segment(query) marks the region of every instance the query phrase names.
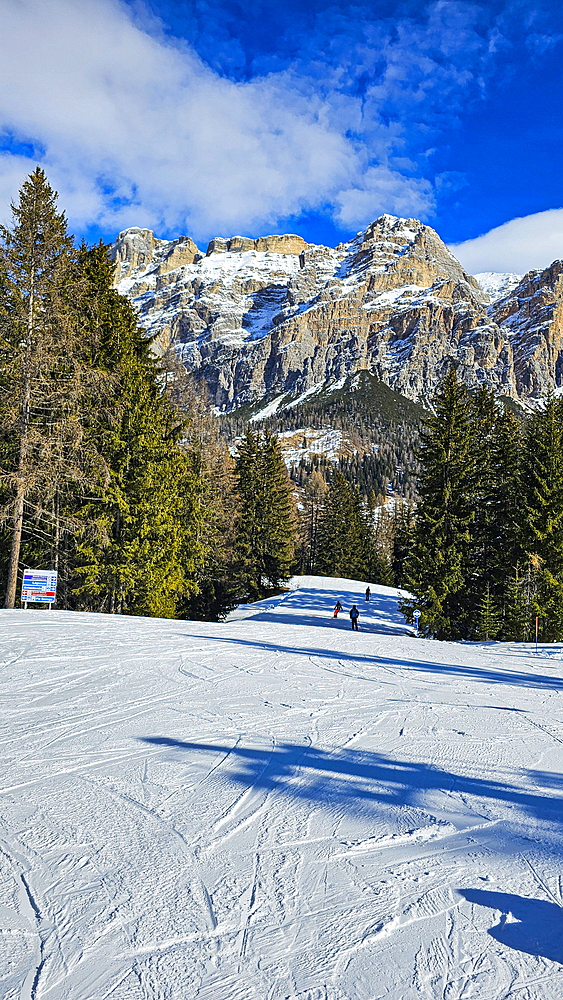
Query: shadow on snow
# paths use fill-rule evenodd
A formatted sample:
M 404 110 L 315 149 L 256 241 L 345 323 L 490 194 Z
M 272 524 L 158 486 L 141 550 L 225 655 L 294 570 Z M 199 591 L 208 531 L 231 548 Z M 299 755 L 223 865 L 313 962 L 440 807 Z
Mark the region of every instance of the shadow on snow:
M 458 890 L 465 899 L 473 904 L 500 911 L 501 915 L 500 921 L 487 931 L 489 935 L 504 945 L 516 950 L 563 964 L 563 909 L 554 903 L 500 892 L 471 889 Z
M 459 664 L 439 663 L 421 660 L 408 660 L 379 656 L 371 656 L 355 652 L 348 653 L 325 647 L 291 646 L 272 642 L 214 635 L 213 641 L 249 648 L 268 650 L 274 652 L 333 660 L 341 663 L 362 664 L 440 675 L 460 677 L 487 683 L 503 684 L 548 690 L 563 690 L 563 678 L 529 672 L 505 670 L 494 670 L 489 668 Z M 209 636 L 190 633 L 190 638 L 209 642 Z
M 288 792 L 313 801 L 349 803 L 350 807 L 361 802 L 400 805 L 405 804 L 422 807 L 417 793 L 437 790 L 463 797 L 470 796 L 518 807 L 536 819 L 554 823 L 561 823 L 563 802 L 563 775 L 531 771 L 524 772 L 538 792 L 496 780 L 477 778 L 442 770 L 424 763 L 401 761 L 370 751 L 341 750 L 331 752 L 298 743 L 278 743 L 269 748 L 257 748 L 183 741 L 165 736 L 139 737 L 142 742 L 175 750 L 187 755 L 200 752 L 218 753 L 236 760 L 236 768 L 230 767 L 228 779 L 243 786 Z M 290 781 L 299 772 L 309 772 L 307 783 Z

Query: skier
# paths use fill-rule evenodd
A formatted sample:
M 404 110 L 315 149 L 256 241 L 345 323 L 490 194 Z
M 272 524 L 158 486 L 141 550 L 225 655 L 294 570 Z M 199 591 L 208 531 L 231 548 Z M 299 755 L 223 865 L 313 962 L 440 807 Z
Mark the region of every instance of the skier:
M 358 622 L 359 612 L 356 606 L 357 605 L 353 605 L 349 613 L 351 620 L 351 624 L 352 630 L 358 631 Z
M 369 586 L 366 588 L 365 597 L 366 602 L 369 602 L 370 598 L 370 594 L 371 592 Z
M 334 609 L 334 613 L 333 617 L 336 619 L 338 615 L 339 611 L 343 609 L 340 601 L 338 599 L 336 605 Z

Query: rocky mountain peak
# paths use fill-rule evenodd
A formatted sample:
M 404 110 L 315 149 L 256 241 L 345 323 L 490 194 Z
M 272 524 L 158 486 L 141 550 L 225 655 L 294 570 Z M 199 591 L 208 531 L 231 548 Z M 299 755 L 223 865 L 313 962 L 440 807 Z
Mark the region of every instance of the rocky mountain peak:
M 213 238 L 203 254 L 189 236 L 170 241 L 156 239 L 151 230 L 134 228 L 121 232 L 113 248 L 117 288 L 132 299 L 147 330 L 155 336 L 158 350 L 174 344 L 188 367 L 207 381 L 218 409 L 223 411 L 279 393 L 303 393 L 318 385 L 337 381 L 357 371 L 367 370 L 412 400 L 427 401 L 451 362 L 469 386 L 491 385 L 504 394 L 530 402 L 561 384 L 563 362 L 561 261 L 542 272 L 534 272 L 498 287 L 489 281 L 495 302 L 473 276 L 467 274 L 434 230 L 415 219 L 404 219 L 384 214 L 353 239 L 334 248 L 309 244 L 297 235 Z

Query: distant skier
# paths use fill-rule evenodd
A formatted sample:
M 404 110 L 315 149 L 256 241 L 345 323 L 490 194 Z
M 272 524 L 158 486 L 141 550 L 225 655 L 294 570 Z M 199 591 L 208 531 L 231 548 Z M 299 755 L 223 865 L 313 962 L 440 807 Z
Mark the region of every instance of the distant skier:
M 340 601 L 338 600 L 334 609 L 334 613 L 333 617 L 336 619 L 338 616 L 339 611 L 343 610 L 342 606 Z
M 369 586 L 366 589 L 365 594 L 365 598 L 366 602 L 369 602 L 371 592 Z
M 352 630 L 358 631 L 358 622 L 359 612 L 356 606 L 357 605 L 353 605 L 349 613 L 351 620 L 351 624 Z

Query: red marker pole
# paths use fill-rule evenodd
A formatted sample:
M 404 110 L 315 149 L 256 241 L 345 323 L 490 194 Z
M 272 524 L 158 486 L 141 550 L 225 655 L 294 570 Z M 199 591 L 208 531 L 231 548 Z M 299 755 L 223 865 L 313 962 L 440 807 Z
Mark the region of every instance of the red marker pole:
M 536 625 L 535 631 L 536 647 L 536 654 L 538 650 L 538 622 L 539 620 L 537 616 L 535 621 Z

